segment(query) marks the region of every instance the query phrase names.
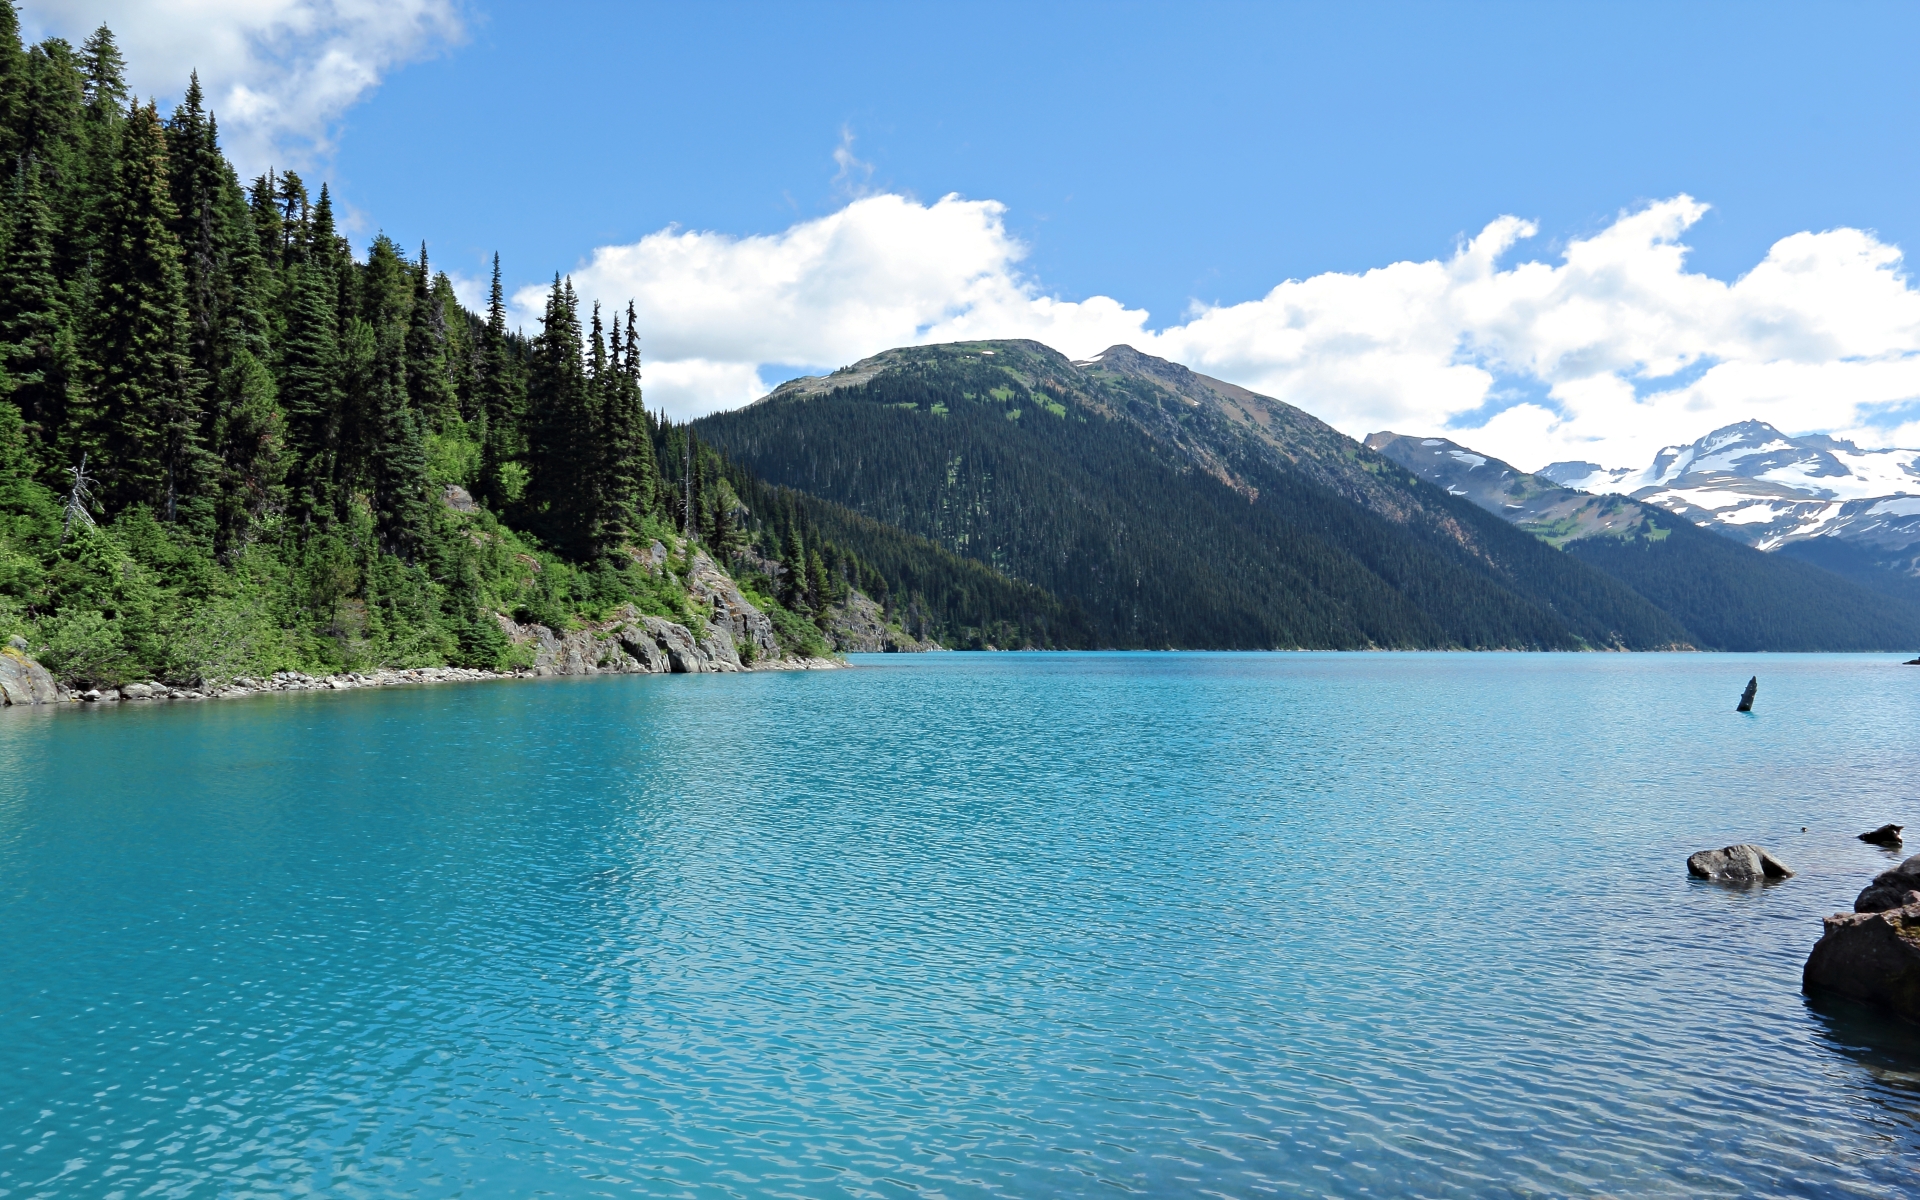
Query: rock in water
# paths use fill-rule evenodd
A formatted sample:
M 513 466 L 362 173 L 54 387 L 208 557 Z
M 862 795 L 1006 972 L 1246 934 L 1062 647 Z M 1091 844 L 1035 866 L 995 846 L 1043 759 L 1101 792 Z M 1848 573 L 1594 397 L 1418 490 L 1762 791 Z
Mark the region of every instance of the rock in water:
M 1920 903 L 1920 854 L 1907 859 L 1895 867 L 1881 873 L 1857 896 L 1854 907 L 1855 913 L 1870 913 L 1886 911 Z
M 1811 953 L 1803 971 L 1803 992 L 1830 992 L 1885 1007 L 1911 1020 L 1920 1020 L 1920 903 L 1881 911 L 1836 914 L 1825 918 L 1823 935 Z
M 1858 839 L 1865 842 L 1886 847 L 1897 847 L 1903 844 L 1902 833 L 1904 826 L 1889 823 L 1871 831 L 1858 835 Z
M 1749 679 L 1737 706 L 1737 711 L 1742 713 L 1751 712 L 1754 700 L 1757 693 L 1757 675 Z
M 1752 844 L 1737 844 L 1722 849 L 1697 852 L 1687 859 L 1688 872 L 1695 877 L 1717 882 L 1751 883 L 1790 878 L 1795 873 L 1763 848 Z
M 0 651 L 0 705 L 34 705 L 55 703 L 67 699 L 67 694 L 42 665 L 28 656 L 10 639 L 9 644 Z

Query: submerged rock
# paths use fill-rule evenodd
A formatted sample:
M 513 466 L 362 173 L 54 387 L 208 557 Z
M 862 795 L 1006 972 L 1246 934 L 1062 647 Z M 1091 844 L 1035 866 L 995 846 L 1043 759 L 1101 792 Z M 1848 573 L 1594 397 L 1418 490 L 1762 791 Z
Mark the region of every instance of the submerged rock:
M 1865 842 L 1886 847 L 1897 847 L 1903 844 L 1902 833 L 1904 826 L 1889 823 L 1871 831 L 1858 835 L 1858 839 Z
M 1789 878 L 1795 873 L 1761 846 L 1742 843 L 1715 850 L 1700 851 L 1690 856 L 1687 862 L 1688 872 L 1695 877 L 1717 882 L 1752 883 Z
M 1751 712 L 1757 692 L 1757 676 L 1751 677 L 1737 705 L 1737 712 Z
M 1855 913 L 1875 913 L 1920 903 L 1920 855 L 1914 855 L 1892 868 L 1877 875 L 1857 897 L 1854 906 Z
M 1877 911 L 1836 914 L 1825 918 L 1823 935 L 1812 951 L 1803 969 L 1803 992 L 1832 993 L 1885 1007 L 1910 1020 L 1920 1020 L 1920 903 Z

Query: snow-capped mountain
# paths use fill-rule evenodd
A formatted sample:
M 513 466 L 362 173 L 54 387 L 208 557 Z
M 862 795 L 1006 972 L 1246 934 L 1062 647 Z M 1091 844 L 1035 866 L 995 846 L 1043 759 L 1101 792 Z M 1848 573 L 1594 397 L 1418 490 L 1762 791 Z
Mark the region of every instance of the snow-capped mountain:
M 1864 450 L 1850 442 L 1819 435 L 1788 437 L 1765 422 L 1748 421 L 1718 429 L 1690 445 L 1664 447 L 1645 470 L 1609 469 L 1587 462 L 1557 462 L 1539 474 L 1567 487 L 1599 494 L 1617 493 L 1660 506 L 1764 551 L 1818 538 L 1835 538 L 1885 561 L 1890 555 L 1910 559 L 1920 551 L 1920 449 Z

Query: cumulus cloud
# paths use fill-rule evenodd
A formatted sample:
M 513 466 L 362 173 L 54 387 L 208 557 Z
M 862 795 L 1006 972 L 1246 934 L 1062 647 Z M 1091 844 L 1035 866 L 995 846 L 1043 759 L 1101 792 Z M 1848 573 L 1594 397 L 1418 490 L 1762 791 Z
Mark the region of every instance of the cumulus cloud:
M 330 154 L 338 119 L 393 69 L 460 38 L 463 26 L 456 0 L 26 0 L 22 6 L 23 22 L 30 36 L 60 35 L 77 42 L 103 22 L 112 28 L 127 57 L 131 84 L 140 95 L 178 96 L 192 71 L 198 70 L 230 155 L 247 172 L 272 164 L 306 166 Z
M 1610 465 L 1642 465 L 1662 446 L 1737 420 L 1758 418 L 1792 432 L 1826 431 L 1876 444 L 1913 433 L 1892 424 L 1906 403 L 1920 394 L 1920 295 L 1907 285 L 1898 250 L 1857 229 L 1795 234 L 1777 241 L 1761 264 L 1731 283 L 1686 270 L 1683 236 L 1707 207 L 1682 195 L 1621 216 L 1602 232 L 1569 243 L 1557 262 L 1498 263 L 1535 230 L 1530 223 L 1501 217 L 1445 260 L 1398 264 L 1357 275 L 1331 274 L 1282 284 L 1258 300 L 1208 310 L 1156 338 L 1161 353 L 1312 410 L 1348 431 L 1440 432 L 1532 468 L 1556 458 L 1584 458 Z
M 1283 282 L 1255 301 L 1197 309 L 1181 323 L 1154 330 L 1147 312 L 1103 295 L 1077 301 L 1050 295 L 1019 269 L 1025 248 L 1007 232 L 1000 203 L 949 196 L 930 204 L 883 193 L 769 236 L 745 237 L 668 228 L 630 245 L 599 248 L 574 278 L 581 295 L 617 304 L 636 299 L 647 344 L 651 400 L 685 416 L 745 404 L 778 380 L 769 364 L 841 365 L 894 345 L 992 337 L 1031 337 L 1079 358 L 1122 342 L 1291 402 L 1358 437 L 1379 429 L 1448 435 L 1532 469 L 1563 457 L 1642 466 L 1659 447 L 1747 417 L 1767 420 L 1791 432 L 1829 431 L 1870 444 L 1920 440 L 1912 403 L 1920 394 L 1920 294 L 1908 285 L 1899 250 L 1858 229 L 1796 233 L 1781 239 L 1753 269 L 1731 283 L 1687 270 L 1684 235 L 1707 207 L 1684 195 L 1624 213 L 1600 232 L 1570 241 L 1551 261 L 1518 253 L 1539 232 L 1531 221 L 1501 216 L 1445 257 Z M 528 288 L 515 301 L 533 327 L 545 289 Z
M 1147 314 L 1102 297 L 1077 303 L 1046 297 L 1017 271 L 1024 247 L 1005 230 L 1003 205 L 948 196 L 928 205 L 885 193 L 857 200 L 837 212 L 772 235 L 745 237 L 668 228 L 628 245 L 599 248 L 572 278 L 580 295 L 617 307 L 634 300 L 648 360 L 649 402 L 685 416 L 743 404 L 769 390 L 759 371 L 768 363 L 836 367 L 894 345 L 993 336 L 1031 336 L 1060 348 L 1096 348 L 1143 336 Z M 514 303 L 525 327 L 536 330 L 548 288 L 536 285 L 516 292 Z

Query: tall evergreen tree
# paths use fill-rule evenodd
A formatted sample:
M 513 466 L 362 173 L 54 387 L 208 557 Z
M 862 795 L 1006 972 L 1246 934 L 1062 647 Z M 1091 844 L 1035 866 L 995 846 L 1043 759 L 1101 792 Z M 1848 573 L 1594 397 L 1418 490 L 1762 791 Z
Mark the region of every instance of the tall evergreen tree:
M 405 332 L 396 322 L 379 330 L 373 367 L 372 398 L 377 429 L 373 455 L 373 506 L 383 548 L 407 562 L 416 561 L 427 536 L 430 499 L 424 435 L 419 417 L 408 397 Z
M 42 196 L 37 168 L 31 165 L 14 179 L 6 207 L 6 238 L 4 256 L 0 258 L 0 368 L 10 378 L 11 398 L 24 415 L 26 443 L 45 466 L 47 444 L 60 432 L 66 419 L 69 389 L 78 364 L 66 297 L 55 273 L 53 218 Z
M 499 511 L 518 499 L 511 472 L 524 449 L 520 433 L 524 413 L 523 390 L 511 351 L 505 320 L 505 305 L 498 253 L 494 257 L 487 318 L 481 340 L 477 402 L 484 422 L 482 437 L 481 492 L 484 500 Z
M 295 272 L 283 359 L 281 395 L 288 422 L 290 505 L 305 525 L 331 518 L 340 499 L 336 490 L 344 398 L 341 383 L 344 363 L 339 342 L 335 281 L 324 263 L 303 264 Z
M 105 215 L 97 303 L 85 345 L 90 391 L 83 422 L 71 422 L 70 458 L 89 451 L 110 508 L 143 501 L 172 521 L 181 496 L 197 493 L 204 466 L 199 430 L 201 379 L 191 360 L 185 278 L 176 236 L 165 143 L 157 113 L 150 104 L 130 114 L 115 165 L 115 184 Z
M 457 415 L 457 400 L 448 375 L 445 354 L 446 333 L 442 312 L 432 293 L 431 276 L 426 247 L 423 242 L 415 275 L 406 338 L 406 368 L 410 401 L 423 429 L 436 431 Z
M 593 555 L 598 532 L 593 526 L 592 480 L 583 478 L 580 466 L 592 458 L 591 443 L 597 424 L 594 401 L 583 361 L 577 298 L 569 280 L 564 284 L 556 274 L 543 317 L 543 331 L 533 344 L 529 365 L 529 479 L 525 499 L 526 511 L 537 533 L 567 556 L 582 560 Z
M 25 150 L 24 142 L 25 120 L 30 90 L 29 59 L 21 42 L 18 14 L 11 0 L 0 0 L 0 181 L 8 179 Z
M 640 378 L 640 355 L 634 308 L 629 302 L 623 344 L 621 322 L 616 316 L 612 340 L 615 347 L 603 400 L 602 434 L 607 460 L 604 479 L 603 536 L 610 544 L 638 534 L 639 526 L 652 504 L 657 472 L 650 419 L 644 407 Z

